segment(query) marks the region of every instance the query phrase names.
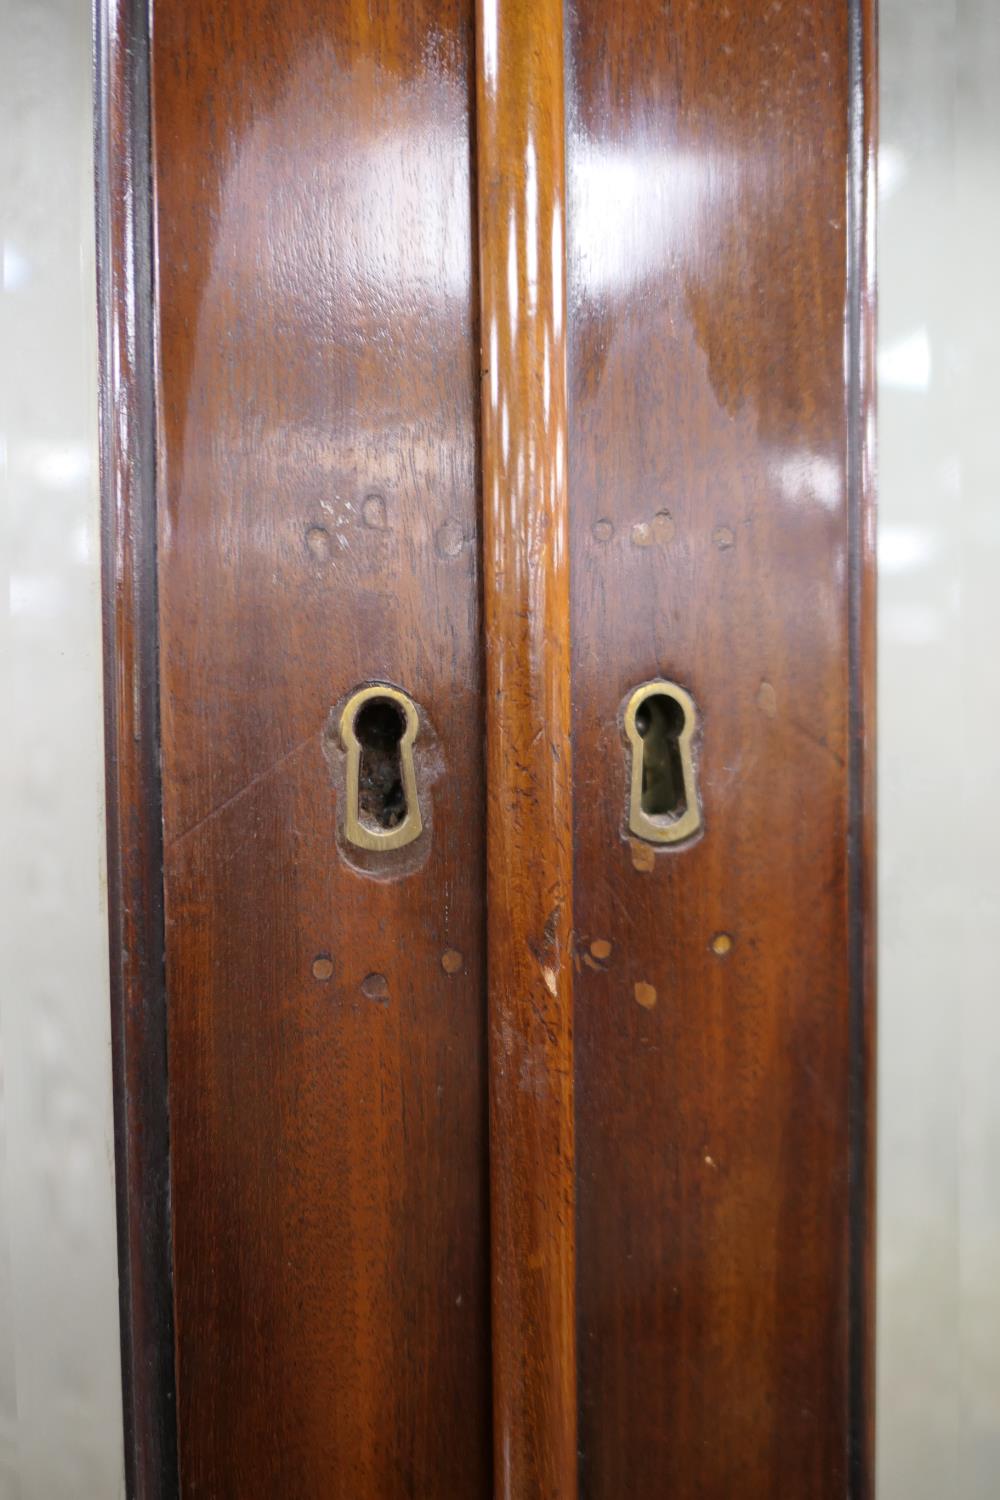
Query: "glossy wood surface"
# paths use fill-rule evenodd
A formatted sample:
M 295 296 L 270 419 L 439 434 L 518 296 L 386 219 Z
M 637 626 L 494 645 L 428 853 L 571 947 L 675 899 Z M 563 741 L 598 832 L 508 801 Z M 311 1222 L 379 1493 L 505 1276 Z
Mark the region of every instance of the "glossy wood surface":
M 870 576 L 856 376 L 863 327 L 853 283 L 863 228 L 848 211 L 856 113 L 855 32 L 861 14 L 847 6 L 644 4 L 572 0 L 567 148 L 576 929 L 581 958 L 575 1006 L 580 1494 L 594 1500 L 836 1499 L 866 1493 L 865 1463 L 848 1463 L 866 1412 L 855 1383 L 864 1360 L 864 1247 L 871 1232 L 860 1172 L 869 1149 L 864 1084 L 868 992 L 854 956 L 865 913 L 856 852 L 867 768 L 861 652 L 851 579 Z M 699 709 L 704 836 L 687 848 L 657 852 L 624 836 L 626 762 L 617 720 L 631 687 L 661 675 L 689 689 Z
M 471 5 L 249 0 L 233 5 L 157 0 L 152 23 L 160 319 L 159 552 L 172 1185 L 181 1483 L 184 1496 L 362 1500 L 489 1495 L 491 1466 L 482 842 L 484 791 L 477 568 L 477 351 L 471 123 L 474 26 Z M 374 678 L 404 688 L 420 710 L 425 829 L 418 843 L 368 874 L 350 864 L 338 836 L 331 711 L 354 688 Z
M 874 1003 L 873 8 L 528 0 L 106 0 L 99 39 L 110 878 L 130 1494 L 504 1500 L 871 1500 Z M 339 711 L 355 688 L 394 683 L 417 704 L 422 833 L 368 862 L 345 845 Z M 703 833 L 687 846 L 655 849 L 627 834 L 629 759 L 621 715 L 631 689 L 661 675 L 692 694 Z M 149 194 L 145 64 L 151 44 L 155 228 Z
M 155 550 L 155 421 L 148 17 L 139 0 L 104 0 L 94 8 L 95 185 L 101 385 L 100 406 L 105 740 L 108 895 L 125 1481 L 130 1500 L 169 1500 L 177 1492 L 177 1471 L 169 1203 L 169 1131 L 166 1089 L 166 1041 Z
M 483 575 L 487 726 L 487 896 L 495 1493 L 503 1500 L 553 1500 L 576 1493 L 572 1029 L 572 831 L 566 390 L 563 12 L 561 0 L 480 0 L 477 13 L 477 121 L 482 359 Z

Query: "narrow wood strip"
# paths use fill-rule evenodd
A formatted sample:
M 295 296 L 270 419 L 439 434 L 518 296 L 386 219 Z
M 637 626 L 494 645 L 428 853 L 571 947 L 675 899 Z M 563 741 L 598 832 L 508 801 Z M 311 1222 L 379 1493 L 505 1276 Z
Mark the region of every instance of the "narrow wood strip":
M 157 649 L 154 342 L 149 83 L 149 21 L 147 0 L 99 0 L 95 7 L 95 153 L 99 323 L 107 844 L 119 1273 L 127 1494 L 137 1500 L 173 1500 L 178 1495 L 169 1196 L 166 1029 Z
M 563 17 L 561 0 L 477 0 L 479 224 L 483 363 L 482 458 L 487 717 L 487 869 L 489 969 L 492 1295 L 496 1493 L 502 1500 L 576 1495 L 576 1421 L 574 1301 L 574 1166 L 572 1080 L 572 840 L 567 522 Z
M 871 1500 L 875 1487 L 875 1335 L 877 895 L 876 870 L 876 511 L 875 444 L 876 241 L 878 106 L 877 14 L 875 0 L 851 0 L 851 46 L 848 253 L 848 457 L 851 721 L 849 785 L 851 814 L 849 896 L 851 987 L 851 1151 L 848 1475 L 850 1500 Z

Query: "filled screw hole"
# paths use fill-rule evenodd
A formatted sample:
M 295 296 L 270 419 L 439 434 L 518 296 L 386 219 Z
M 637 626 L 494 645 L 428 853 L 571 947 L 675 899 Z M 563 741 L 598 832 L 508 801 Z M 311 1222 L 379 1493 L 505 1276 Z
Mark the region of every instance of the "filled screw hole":
M 399 826 L 407 815 L 407 804 L 403 786 L 400 744 L 405 728 L 404 715 L 396 704 L 387 699 L 369 699 L 360 708 L 354 720 L 354 731 L 361 749 L 359 776 L 359 811 L 361 818 L 382 829 L 392 829 Z

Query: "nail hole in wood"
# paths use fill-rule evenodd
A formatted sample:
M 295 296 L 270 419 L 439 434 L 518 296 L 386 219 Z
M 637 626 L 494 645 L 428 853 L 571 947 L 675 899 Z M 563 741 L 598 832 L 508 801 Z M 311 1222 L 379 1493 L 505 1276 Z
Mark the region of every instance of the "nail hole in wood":
M 386 977 L 380 973 L 374 972 L 367 975 L 362 982 L 360 988 L 366 998 L 381 1003 L 387 1003 L 389 996 L 389 987 Z

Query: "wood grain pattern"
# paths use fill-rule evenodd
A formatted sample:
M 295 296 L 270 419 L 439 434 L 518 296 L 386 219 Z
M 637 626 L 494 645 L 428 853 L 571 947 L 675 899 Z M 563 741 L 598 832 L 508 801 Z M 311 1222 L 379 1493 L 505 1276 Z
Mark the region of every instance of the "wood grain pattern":
M 556 1500 L 576 1492 L 572 1043 L 572 799 L 570 758 L 568 516 L 566 441 L 565 220 L 563 32 L 562 0 L 480 0 L 477 10 L 477 120 L 481 318 L 484 605 L 487 705 L 487 870 L 495 1487 L 502 1500 Z
M 592 1500 L 797 1496 L 833 1500 L 847 1491 L 857 1358 L 857 1128 L 858 1006 L 869 1006 L 851 955 L 867 898 L 856 886 L 852 757 L 869 757 L 870 741 L 852 734 L 852 563 L 870 577 L 865 498 L 855 478 L 850 329 L 851 264 L 860 231 L 847 217 L 854 78 L 850 8 L 751 4 L 711 9 L 687 0 L 662 8 L 572 0 L 568 162 L 576 940 L 591 958 L 577 978 L 576 1057 L 581 1494 Z M 628 842 L 622 828 L 626 760 L 615 715 L 629 688 L 660 674 L 689 688 L 700 710 L 704 838 L 684 851 L 656 853 Z M 862 653 L 870 653 L 870 597 L 865 594 Z
M 173 0 L 154 5 L 154 80 L 160 330 L 159 550 L 174 1250 L 182 1491 L 186 1497 L 467 1497 L 489 1494 L 490 1441 L 481 723 L 477 573 L 476 350 L 471 123 L 473 16 L 462 0 L 406 5 L 249 0 L 234 7 Z M 420 856 L 365 875 L 340 856 L 326 726 L 335 704 L 370 678 L 402 686 L 420 709 L 428 809 Z
M 129 1500 L 173 1500 L 178 1488 L 170 1228 L 161 802 L 156 607 L 155 415 L 148 16 L 142 0 L 104 0 L 95 6 L 95 165 L 100 371 L 103 620 L 109 933 L 125 1476 Z
M 110 884 L 129 1493 L 144 1497 L 449 1497 L 717 1500 L 871 1500 L 873 1477 L 874 971 L 874 0 L 836 7 L 569 2 L 514 0 L 473 0 L 153 2 L 154 239 L 149 189 L 147 16 L 141 0 L 107 0 L 97 9 Z M 363 869 L 339 843 L 336 706 L 368 680 L 397 682 L 419 706 L 423 835 L 401 859 Z M 618 716 L 628 690 L 658 674 L 683 685 L 697 702 L 704 833 L 690 848 L 656 851 L 625 833 L 628 759 Z M 165 1025 L 168 1014 L 173 1256 L 169 1265 Z M 569 78 L 564 161 L 563 46 Z

